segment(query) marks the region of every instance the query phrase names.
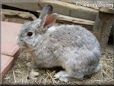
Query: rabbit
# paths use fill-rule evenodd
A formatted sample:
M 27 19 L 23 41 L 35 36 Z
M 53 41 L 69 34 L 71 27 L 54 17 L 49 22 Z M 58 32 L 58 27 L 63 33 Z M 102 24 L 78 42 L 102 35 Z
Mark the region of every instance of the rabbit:
M 18 45 L 19 45 L 21 49 L 25 50 L 27 53 L 31 54 L 32 62 L 32 69 L 46 68 L 50 68 L 58 66 L 62 67 L 64 70 L 65 71 L 60 71 L 54 75 L 55 78 L 65 82 L 69 81 L 70 78 L 74 78 L 76 79 L 83 80 L 85 76 L 90 75 L 94 73 L 99 71 L 101 67 L 100 63 L 99 63 L 101 55 L 101 47 L 98 40 L 97 39 L 90 31 L 83 27 L 79 25 L 70 25 L 66 24 L 58 25 L 54 25 L 55 22 L 58 16 L 58 14 L 57 13 L 53 13 L 53 7 L 50 5 L 48 5 L 44 7 L 41 12 L 39 18 L 33 21 L 25 23 L 22 28 L 18 36 Z

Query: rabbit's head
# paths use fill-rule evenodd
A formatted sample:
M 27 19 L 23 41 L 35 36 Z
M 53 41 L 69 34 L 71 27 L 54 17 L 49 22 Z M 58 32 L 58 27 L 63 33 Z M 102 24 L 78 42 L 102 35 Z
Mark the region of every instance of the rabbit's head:
M 49 26 L 50 26 L 55 22 L 57 14 L 53 13 L 52 14 L 53 7 L 50 5 L 48 5 L 44 7 L 40 14 L 39 18 L 31 22 L 28 22 L 23 25 L 22 30 L 21 30 L 19 35 L 18 38 L 18 43 L 21 48 L 33 48 L 39 41 L 40 38 L 41 40 L 41 35 L 44 34 L 45 34 L 45 33 Z

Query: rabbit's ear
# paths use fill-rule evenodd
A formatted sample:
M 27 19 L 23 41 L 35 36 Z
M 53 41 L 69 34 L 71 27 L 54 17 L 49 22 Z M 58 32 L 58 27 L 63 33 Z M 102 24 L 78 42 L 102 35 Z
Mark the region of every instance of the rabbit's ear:
M 48 14 L 52 14 L 53 10 L 53 7 L 50 5 L 46 5 L 48 6 L 45 6 L 42 10 L 40 14 L 39 19 L 44 20 L 45 18 Z
M 49 27 L 53 25 L 56 21 L 57 17 L 57 14 L 55 13 L 53 13 L 48 15 L 47 14 L 44 25 L 42 26 L 46 27 Z
M 43 28 L 51 26 L 56 20 L 57 16 L 57 14 L 56 13 L 52 13 L 53 11 L 53 7 L 50 5 L 46 5 L 48 6 L 45 6 L 41 12 L 40 17 L 39 15 L 39 19 L 41 19 L 41 27 Z
M 41 21 L 40 25 L 41 23 L 41 27 L 44 27 L 45 22 L 48 15 L 52 14 L 53 8 L 51 5 L 48 5 L 44 7 L 41 12 L 39 18 Z

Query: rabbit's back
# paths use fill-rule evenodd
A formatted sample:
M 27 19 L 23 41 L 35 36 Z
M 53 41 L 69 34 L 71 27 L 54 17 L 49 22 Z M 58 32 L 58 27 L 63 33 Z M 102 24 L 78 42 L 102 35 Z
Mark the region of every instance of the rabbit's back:
M 50 37 L 55 39 L 64 47 L 75 47 L 80 48 L 84 46 L 90 50 L 94 49 L 92 48 L 96 48 L 100 49 L 100 46 L 95 36 L 90 32 L 83 27 L 76 25 L 63 25 L 55 27 L 55 29 L 50 33 L 49 34 Z

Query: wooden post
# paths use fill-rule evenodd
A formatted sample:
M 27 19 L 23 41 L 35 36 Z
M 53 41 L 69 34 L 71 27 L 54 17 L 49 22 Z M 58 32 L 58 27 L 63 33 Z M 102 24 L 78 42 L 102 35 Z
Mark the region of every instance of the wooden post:
M 99 11 L 99 13 L 98 13 L 96 18 L 94 27 L 93 28 L 93 32 L 96 36 L 100 43 L 103 50 L 104 50 L 108 42 L 108 39 L 110 34 L 112 22 L 114 19 L 114 9 L 102 8 L 100 8 Z

